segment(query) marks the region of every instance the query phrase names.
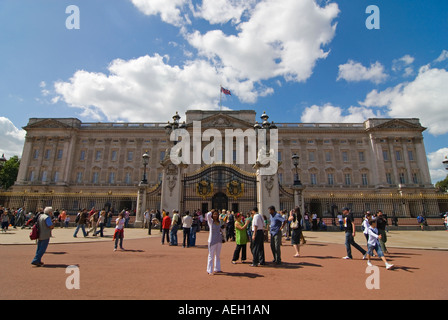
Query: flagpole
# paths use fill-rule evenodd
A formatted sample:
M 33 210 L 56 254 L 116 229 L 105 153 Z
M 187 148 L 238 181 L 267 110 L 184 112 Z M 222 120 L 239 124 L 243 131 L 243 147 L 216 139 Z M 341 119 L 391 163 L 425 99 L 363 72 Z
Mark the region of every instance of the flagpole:
M 222 84 L 220 87 L 220 111 L 222 111 Z

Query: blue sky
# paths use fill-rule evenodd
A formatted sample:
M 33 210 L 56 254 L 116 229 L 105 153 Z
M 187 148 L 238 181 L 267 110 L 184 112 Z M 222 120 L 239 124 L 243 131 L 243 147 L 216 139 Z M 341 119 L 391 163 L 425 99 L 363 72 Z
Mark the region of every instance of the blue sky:
M 86 122 L 107 121 L 167 121 L 176 110 L 182 114 L 188 109 L 218 109 L 220 84 L 232 91 L 232 97 L 224 97 L 223 106 L 232 109 L 255 109 L 260 115 L 265 110 L 275 122 L 361 122 L 370 117 L 417 117 L 428 130 L 423 134 L 433 182 L 447 175 L 440 162 L 448 152 L 448 89 L 448 0 L 417 1 L 311 0 L 85 0 L 1 0 L 0 5 L 0 120 L 3 144 L 0 149 L 7 157 L 21 153 L 24 133 L 21 129 L 31 117 L 76 117 Z M 66 7 L 76 5 L 80 11 L 80 30 L 66 28 Z M 379 8 L 380 29 L 367 30 L 366 21 L 370 15 L 365 10 L 371 4 Z

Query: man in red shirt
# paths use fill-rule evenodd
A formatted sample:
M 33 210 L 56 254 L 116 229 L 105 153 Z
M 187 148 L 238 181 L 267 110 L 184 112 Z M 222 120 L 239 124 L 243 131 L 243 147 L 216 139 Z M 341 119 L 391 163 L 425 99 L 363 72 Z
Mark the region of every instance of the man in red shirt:
M 164 244 L 165 236 L 166 235 L 167 242 L 170 243 L 169 235 L 171 223 L 171 219 L 168 213 L 163 212 L 164 218 L 163 216 L 162 225 L 162 245 Z

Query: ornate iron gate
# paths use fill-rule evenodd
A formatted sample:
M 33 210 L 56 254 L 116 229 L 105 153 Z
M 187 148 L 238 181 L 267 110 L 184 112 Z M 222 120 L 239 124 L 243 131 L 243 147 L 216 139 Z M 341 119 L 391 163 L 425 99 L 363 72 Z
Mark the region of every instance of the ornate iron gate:
M 257 205 L 257 188 L 256 175 L 252 173 L 248 173 L 233 165 L 219 164 L 221 165 L 209 165 L 192 174 L 184 176 L 183 182 L 183 193 L 182 210 L 191 212 L 198 209 L 202 211 L 207 211 L 213 208 L 221 210 L 223 209 L 238 212 L 246 213 Z

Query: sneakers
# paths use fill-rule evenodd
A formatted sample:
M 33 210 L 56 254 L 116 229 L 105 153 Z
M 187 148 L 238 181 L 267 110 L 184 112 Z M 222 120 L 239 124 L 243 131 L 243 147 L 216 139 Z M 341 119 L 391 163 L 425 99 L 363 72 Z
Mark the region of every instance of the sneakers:
M 367 264 L 370 268 L 371 267 L 373 266 L 371 262 L 370 261 L 369 259 L 367 262 Z
M 387 263 L 386 264 L 386 269 L 389 270 L 395 265 Z
M 352 259 L 352 258 L 348 256 L 346 256 L 341 259 L 350 260 Z

